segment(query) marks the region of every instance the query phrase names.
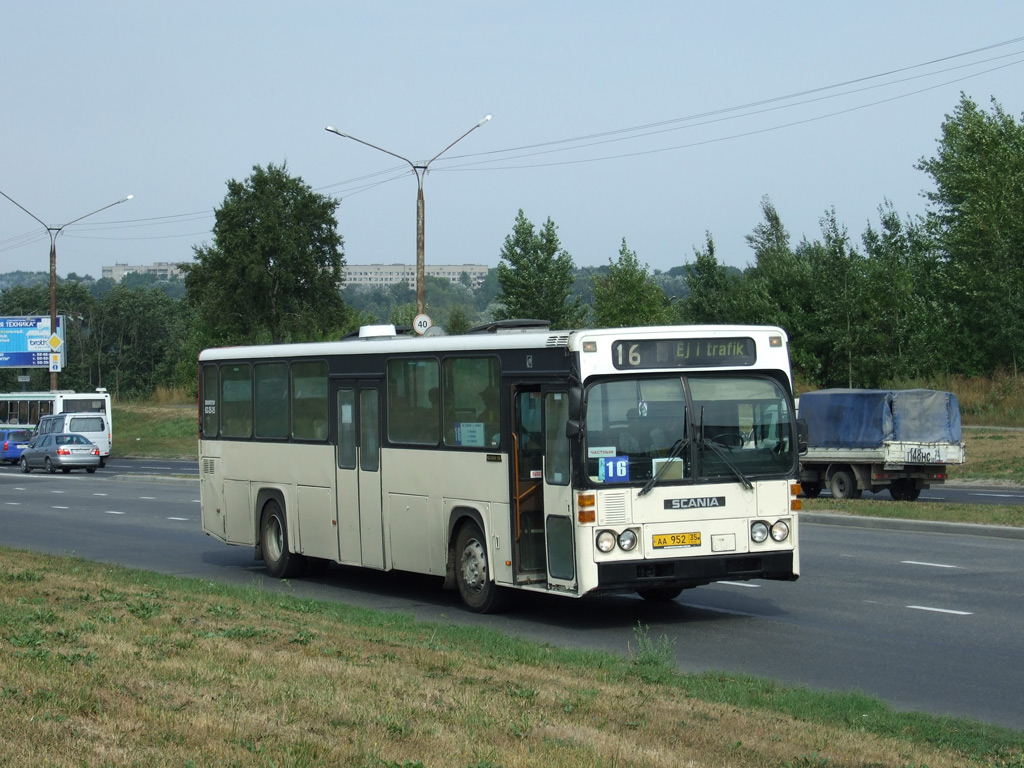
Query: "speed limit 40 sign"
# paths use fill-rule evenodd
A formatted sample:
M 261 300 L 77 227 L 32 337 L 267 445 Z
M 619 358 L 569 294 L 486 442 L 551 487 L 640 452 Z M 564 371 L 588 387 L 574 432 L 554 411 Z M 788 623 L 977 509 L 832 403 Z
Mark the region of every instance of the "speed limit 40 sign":
M 425 314 L 419 314 L 414 318 L 413 325 L 415 332 L 421 335 L 425 333 L 431 326 L 432 322 L 429 316 Z

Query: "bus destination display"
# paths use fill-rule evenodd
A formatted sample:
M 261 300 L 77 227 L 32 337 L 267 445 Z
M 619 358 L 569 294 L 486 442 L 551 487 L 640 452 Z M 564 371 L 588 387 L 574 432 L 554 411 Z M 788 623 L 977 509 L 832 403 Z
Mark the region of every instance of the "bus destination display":
M 636 369 L 750 366 L 756 363 L 756 347 L 753 339 L 740 337 L 734 338 L 714 338 L 622 340 L 612 343 L 613 366 L 617 369 Z

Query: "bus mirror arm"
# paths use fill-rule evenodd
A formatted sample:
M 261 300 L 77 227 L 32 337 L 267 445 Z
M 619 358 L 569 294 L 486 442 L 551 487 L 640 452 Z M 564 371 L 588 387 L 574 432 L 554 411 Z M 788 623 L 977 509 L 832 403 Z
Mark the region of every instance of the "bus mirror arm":
M 800 455 L 806 454 L 808 447 L 808 428 L 806 420 L 801 418 L 796 419 L 797 433 L 797 443 L 798 451 Z

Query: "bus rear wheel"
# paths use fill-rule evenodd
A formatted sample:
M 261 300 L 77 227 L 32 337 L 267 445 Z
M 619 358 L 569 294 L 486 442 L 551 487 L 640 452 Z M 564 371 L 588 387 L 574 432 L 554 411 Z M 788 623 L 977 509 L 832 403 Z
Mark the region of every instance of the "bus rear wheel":
M 480 613 L 496 612 L 502 608 L 505 602 L 506 595 L 504 590 L 493 582 L 488 565 L 486 541 L 478 525 L 472 522 L 467 522 L 460 527 L 455 546 L 455 567 L 457 584 L 461 599 L 470 610 Z
M 272 500 L 265 505 L 261 519 L 260 540 L 263 557 L 268 571 L 272 577 L 284 579 L 300 576 L 304 570 L 305 564 L 304 556 L 289 551 L 288 533 L 285 516 L 279 504 Z

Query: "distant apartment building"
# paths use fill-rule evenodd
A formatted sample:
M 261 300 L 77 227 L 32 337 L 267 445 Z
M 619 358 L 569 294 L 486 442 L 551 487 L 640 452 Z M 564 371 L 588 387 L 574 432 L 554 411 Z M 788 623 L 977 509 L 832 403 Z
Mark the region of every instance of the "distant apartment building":
M 346 285 L 362 285 L 384 287 L 405 281 L 411 289 L 416 287 L 416 265 L 398 264 L 379 264 L 357 265 L 349 264 L 344 269 Z M 460 283 L 463 273 L 468 274 L 471 286 L 475 288 L 482 284 L 487 275 L 489 266 L 476 264 L 464 264 L 462 265 L 427 265 L 424 269 L 425 275 L 444 279 L 452 283 Z
M 162 262 L 157 262 L 150 265 L 138 265 L 116 264 L 112 266 L 102 266 L 101 278 L 109 278 L 116 282 L 120 282 L 127 274 L 139 274 L 152 275 L 161 280 L 167 280 L 184 277 L 184 273 L 180 268 L 178 263 Z

